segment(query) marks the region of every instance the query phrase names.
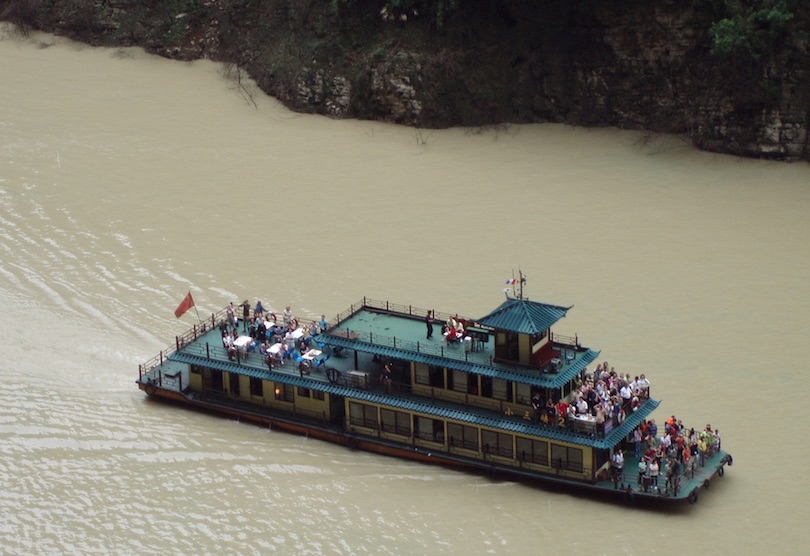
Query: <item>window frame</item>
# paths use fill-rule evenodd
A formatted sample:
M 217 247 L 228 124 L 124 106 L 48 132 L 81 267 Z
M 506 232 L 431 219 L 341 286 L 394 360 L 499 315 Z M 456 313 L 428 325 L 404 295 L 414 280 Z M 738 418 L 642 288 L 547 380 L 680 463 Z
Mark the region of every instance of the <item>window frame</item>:
M 405 436 L 411 436 L 412 428 L 411 415 L 407 413 L 384 408 L 380 408 L 380 428 L 382 431 Z M 393 425 L 387 422 L 388 420 L 393 420 Z
M 481 443 L 485 453 L 506 458 L 514 458 L 514 435 L 497 431 L 481 429 Z
M 378 412 L 378 407 L 357 402 L 349 401 L 349 414 L 350 424 L 354 426 L 360 426 L 366 428 L 375 429 L 379 429 Z
M 476 427 L 448 422 L 447 429 L 448 445 L 453 447 L 466 449 L 478 452 L 480 447 L 479 429 Z

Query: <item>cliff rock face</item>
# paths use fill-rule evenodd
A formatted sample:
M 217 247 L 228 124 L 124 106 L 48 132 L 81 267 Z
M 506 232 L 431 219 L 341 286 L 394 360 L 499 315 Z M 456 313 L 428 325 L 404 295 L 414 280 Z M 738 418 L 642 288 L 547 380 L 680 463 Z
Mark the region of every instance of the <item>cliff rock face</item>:
M 150 51 L 178 59 L 208 58 L 235 64 L 248 71 L 260 87 L 295 110 L 345 118 L 367 118 L 425 127 L 554 121 L 587 126 L 611 126 L 687 135 L 699 148 L 732 154 L 794 160 L 809 159 L 810 93 L 810 45 L 803 30 L 810 21 L 810 11 L 792 14 L 791 32 L 764 56 L 720 56 L 712 53 L 711 25 L 722 17 L 721 1 L 627 0 L 604 2 L 593 0 L 467 0 L 442 21 L 420 14 L 381 12 L 384 0 L 101 0 L 0 0 L 0 16 L 20 24 L 66 35 L 96 45 L 140 45 Z

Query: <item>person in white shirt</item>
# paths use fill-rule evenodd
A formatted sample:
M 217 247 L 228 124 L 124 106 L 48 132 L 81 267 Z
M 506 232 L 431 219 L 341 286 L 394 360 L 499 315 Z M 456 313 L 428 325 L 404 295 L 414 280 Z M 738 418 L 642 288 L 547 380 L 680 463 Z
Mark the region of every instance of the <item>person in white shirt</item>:
M 641 374 L 639 381 L 637 383 L 643 397 L 649 397 L 650 382 L 649 381 L 644 374 Z
M 618 484 L 622 476 L 624 461 L 623 452 L 618 448 L 612 456 L 612 464 L 614 475 L 614 487 L 618 489 Z

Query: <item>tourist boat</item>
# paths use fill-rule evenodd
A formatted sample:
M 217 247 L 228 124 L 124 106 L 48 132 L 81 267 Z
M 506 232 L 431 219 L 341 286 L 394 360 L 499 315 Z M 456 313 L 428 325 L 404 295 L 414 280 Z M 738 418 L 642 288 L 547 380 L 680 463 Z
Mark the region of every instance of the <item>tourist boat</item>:
M 222 341 L 222 328 L 228 316 L 225 309 L 196 325 L 169 348 L 139 368 L 138 386 L 151 397 L 166 399 L 271 427 L 381 454 L 483 471 L 489 474 L 549 482 L 633 501 L 643 500 L 696 502 L 700 488 L 707 488 L 733 459 L 722 449 L 708 452 L 700 465 L 678 476 L 671 488 L 664 488 L 664 470 L 657 490 L 638 477 L 638 458 L 634 457 L 633 433 L 660 403 L 643 394 L 633 410 L 597 423 L 590 415 L 563 417 L 533 406 L 533 397 L 570 403 L 600 353 L 581 345 L 579 337 L 558 335 L 551 329 L 572 308 L 531 301 L 522 295 L 522 276 L 520 287 L 490 314 L 475 319 L 411 306 L 363 299 L 318 328 L 315 335 L 307 339 L 308 325 L 295 328 L 296 342 L 308 341 L 310 348 L 278 363 L 277 357 L 261 355 L 250 337 L 240 336 L 235 347 L 227 350 Z M 463 335 L 453 341 L 439 332 L 444 321 L 463 329 Z M 625 464 L 620 474 L 611 469 L 613 454 L 623 452 Z M 428 340 L 428 314 L 437 332 Z M 239 318 L 238 330 L 247 328 Z

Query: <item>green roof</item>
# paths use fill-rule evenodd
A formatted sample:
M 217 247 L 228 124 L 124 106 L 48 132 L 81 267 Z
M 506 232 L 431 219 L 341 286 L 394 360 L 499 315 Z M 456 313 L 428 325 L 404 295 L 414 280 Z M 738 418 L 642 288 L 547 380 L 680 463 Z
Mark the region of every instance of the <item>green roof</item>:
M 499 330 L 534 335 L 541 334 L 566 315 L 567 311 L 572 307 L 564 307 L 529 301 L 528 299 L 518 298 L 509 298 L 491 313 L 477 320 L 478 323 Z

